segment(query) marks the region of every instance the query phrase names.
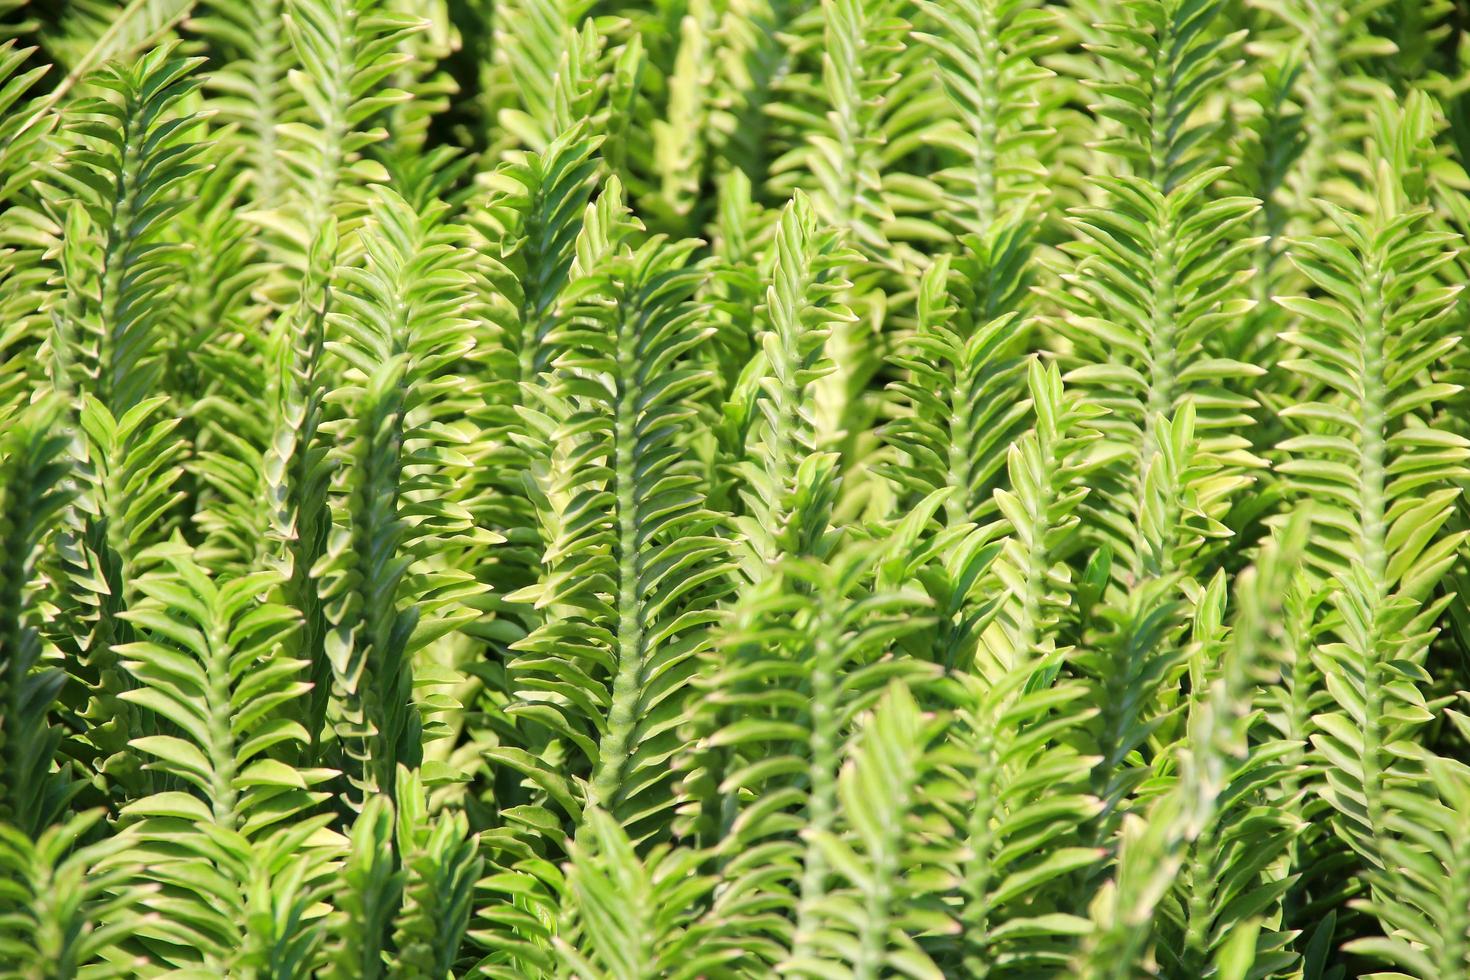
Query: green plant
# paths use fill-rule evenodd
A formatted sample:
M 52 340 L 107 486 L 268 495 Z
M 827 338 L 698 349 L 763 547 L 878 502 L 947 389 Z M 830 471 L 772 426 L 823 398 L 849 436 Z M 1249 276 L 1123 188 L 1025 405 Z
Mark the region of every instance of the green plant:
M 1450 0 L 90 0 L 0 3 L 0 978 L 865 978 L 1470 979 L 1470 512 L 1464 237 L 1470 229 L 1464 16 Z

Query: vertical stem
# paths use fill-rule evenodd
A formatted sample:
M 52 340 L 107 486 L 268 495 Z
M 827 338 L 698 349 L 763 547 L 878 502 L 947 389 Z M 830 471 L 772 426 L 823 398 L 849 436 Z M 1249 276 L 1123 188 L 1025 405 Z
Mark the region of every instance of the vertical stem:
M 810 785 L 806 826 L 814 833 L 827 833 L 833 825 L 836 813 L 836 773 L 838 758 L 836 731 L 837 693 L 836 648 L 831 639 L 839 627 L 824 607 L 812 626 L 812 654 L 813 658 L 809 780 Z M 820 850 L 808 842 L 805 849 L 793 945 L 793 958 L 809 955 L 815 931 L 815 913 L 825 894 L 829 869 L 825 858 Z
M 614 798 L 623 779 L 641 693 L 644 650 L 644 634 L 641 604 L 641 562 L 638 548 L 639 500 L 634 456 L 637 442 L 637 338 L 631 314 L 621 321 L 617 351 L 618 374 L 614 426 L 614 486 L 617 511 L 618 608 L 617 665 L 607 730 L 600 744 L 598 770 L 593 783 L 593 799 L 599 806 L 607 806 Z
M 1363 769 L 1364 791 L 1369 827 L 1375 838 L 1384 828 L 1385 817 L 1381 796 L 1382 768 L 1379 757 L 1383 733 L 1382 651 L 1377 620 L 1386 596 L 1385 502 L 1384 497 L 1386 444 L 1385 430 L 1387 394 L 1384 381 L 1383 349 L 1385 344 L 1383 294 L 1384 273 L 1376 257 L 1365 271 L 1365 310 L 1362 375 L 1363 410 L 1360 433 L 1363 460 L 1361 479 L 1361 544 L 1363 565 L 1376 593 L 1371 597 L 1368 660 L 1364 665 L 1364 698 Z

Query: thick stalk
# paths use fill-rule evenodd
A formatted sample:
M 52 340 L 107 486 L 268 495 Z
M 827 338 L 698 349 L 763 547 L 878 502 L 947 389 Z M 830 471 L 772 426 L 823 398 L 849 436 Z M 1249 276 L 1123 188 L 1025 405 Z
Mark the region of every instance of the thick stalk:
M 1363 782 L 1369 828 L 1374 837 L 1386 832 L 1382 793 L 1383 770 L 1380 757 L 1383 735 L 1384 698 L 1378 616 L 1387 596 L 1386 579 L 1385 464 L 1387 446 L 1385 434 L 1387 393 L 1385 385 L 1383 355 L 1385 339 L 1382 269 L 1376 265 L 1366 270 L 1362 392 L 1363 398 L 1360 434 L 1362 458 L 1361 493 L 1361 558 L 1375 593 L 1371 598 L 1368 661 L 1364 666 Z
M 838 757 L 837 732 L 837 692 L 836 649 L 831 639 L 838 627 L 828 614 L 820 613 L 814 623 L 811 724 L 809 740 L 809 791 L 806 826 L 814 833 L 829 833 L 835 821 Z M 826 893 L 830 868 L 820 849 L 808 843 L 805 849 L 792 952 L 795 959 L 811 955 L 817 920 L 817 909 Z
M 617 663 L 607 729 L 599 747 L 599 763 L 593 786 L 593 799 L 603 807 L 613 801 L 625 773 L 641 693 L 645 639 L 641 603 L 642 568 L 638 545 L 639 505 L 635 455 L 637 440 L 638 390 L 632 382 L 637 370 L 636 333 L 625 317 L 618 336 L 618 386 L 614 424 L 614 488 L 617 511 L 618 606 Z

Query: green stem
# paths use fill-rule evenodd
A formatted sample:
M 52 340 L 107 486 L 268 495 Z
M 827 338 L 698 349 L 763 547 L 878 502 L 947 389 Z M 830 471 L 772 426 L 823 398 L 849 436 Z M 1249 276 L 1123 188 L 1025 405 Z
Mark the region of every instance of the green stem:
M 976 753 L 983 763 L 976 775 L 975 802 L 969 821 L 968 848 L 971 856 L 966 871 L 965 889 L 966 899 L 963 912 L 967 950 L 964 965 L 968 976 L 981 980 L 990 975 L 994 960 L 990 948 L 989 931 L 991 915 L 990 894 L 995 874 L 993 859 L 996 840 L 993 825 L 997 799 L 996 778 L 997 764 L 991 733 L 981 731 Z
M 988 230 L 994 222 L 997 210 L 997 167 L 999 134 L 998 119 L 1000 107 L 999 62 L 1001 54 L 997 35 L 999 28 L 990 2 L 980 2 L 976 6 L 980 21 L 976 26 L 979 40 L 978 77 L 975 81 L 979 103 L 972 117 L 974 128 L 971 157 L 977 218 L 982 229 Z
M 252 167 L 256 206 L 265 209 L 276 207 L 280 195 L 281 169 L 275 128 L 279 121 L 276 110 L 276 100 L 281 77 L 279 67 L 286 46 L 281 37 L 281 12 L 278 0 L 264 0 L 254 13 L 255 45 L 250 67 L 254 113 L 250 123 L 255 137 Z
M 231 698 L 227 630 L 216 623 L 206 638 L 208 653 L 206 668 L 209 686 L 207 694 L 209 742 L 208 749 L 212 772 L 211 804 L 216 824 L 229 831 L 236 828 L 237 794 L 233 784 L 236 774 L 236 760 L 231 728 Z
M 1362 392 L 1363 400 L 1360 428 L 1362 460 L 1361 478 L 1361 553 L 1364 569 L 1376 593 L 1371 597 L 1368 661 L 1364 666 L 1363 781 L 1368 823 L 1374 837 L 1386 832 L 1382 791 L 1383 767 L 1379 758 L 1384 734 L 1384 703 L 1382 649 L 1378 616 L 1387 597 L 1385 527 L 1386 390 L 1383 359 L 1385 336 L 1382 270 L 1376 263 L 1366 270 Z
M 633 381 L 637 367 L 636 334 L 628 317 L 624 317 L 618 339 L 617 357 L 619 372 L 614 424 L 614 488 L 617 511 L 618 608 L 617 663 L 607 729 L 600 742 L 598 768 L 592 788 L 594 801 L 605 808 L 613 800 L 622 782 L 631 747 L 643 680 L 645 636 L 641 602 L 642 568 L 638 546 L 639 506 L 635 456 L 637 441 L 638 390 Z
M 835 822 L 838 754 L 837 739 L 837 679 L 836 648 L 832 640 L 838 627 L 830 615 L 823 610 L 812 625 L 813 654 L 811 725 L 809 740 L 809 792 L 806 827 L 813 833 L 828 833 Z M 793 958 L 803 958 L 810 955 L 816 927 L 818 907 L 825 896 L 829 872 L 828 863 L 820 850 L 809 841 L 805 848 L 793 944 Z

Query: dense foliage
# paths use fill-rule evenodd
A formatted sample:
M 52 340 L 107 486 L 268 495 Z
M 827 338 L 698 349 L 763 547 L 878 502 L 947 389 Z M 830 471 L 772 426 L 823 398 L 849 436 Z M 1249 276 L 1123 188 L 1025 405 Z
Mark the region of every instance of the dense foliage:
M 1470 399 L 1462 285 L 1470 269 L 1470 19 L 1449 0 L 0 0 L 0 976 L 23 978 L 495 978 L 956 977 L 1470 978 Z

